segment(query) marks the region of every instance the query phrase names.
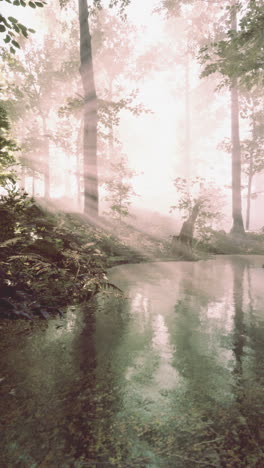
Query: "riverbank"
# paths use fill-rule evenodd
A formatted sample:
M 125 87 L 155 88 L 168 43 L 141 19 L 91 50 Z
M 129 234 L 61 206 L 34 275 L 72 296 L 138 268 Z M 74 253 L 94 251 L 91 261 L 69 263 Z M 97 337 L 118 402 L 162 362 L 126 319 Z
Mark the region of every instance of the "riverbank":
M 83 214 L 55 212 L 42 207 L 22 192 L 15 191 L 1 198 L 0 211 L 3 227 L 0 238 L 0 318 L 21 318 L 32 319 L 39 317 L 46 319 L 57 314 L 62 315 L 69 304 L 79 304 L 88 301 L 103 288 L 110 287 L 106 272 L 110 267 L 123 264 L 132 263 L 168 261 L 166 262 L 185 260 L 196 261 L 208 258 L 213 254 L 264 254 L 264 234 L 251 233 L 238 239 L 223 232 L 214 232 L 206 242 L 194 240 L 192 251 L 190 248 L 175 253 L 172 248 L 172 239 L 160 239 L 125 224 L 115 226 L 103 218 L 98 218 L 96 225 L 91 223 Z

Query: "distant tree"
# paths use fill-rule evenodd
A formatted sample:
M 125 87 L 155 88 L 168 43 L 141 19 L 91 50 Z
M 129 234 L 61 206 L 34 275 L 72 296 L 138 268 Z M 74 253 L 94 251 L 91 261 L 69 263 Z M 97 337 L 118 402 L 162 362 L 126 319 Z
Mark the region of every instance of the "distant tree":
M 108 193 L 106 199 L 110 204 L 110 214 L 114 220 L 121 224 L 124 218 L 129 215 L 129 207 L 131 203 L 131 197 L 135 195 L 131 181 L 136 172 L 129 168 L 127 158 L 123 155 L 111 164 L 112 173 L 110 177 L 105 179 L 104 184 L 106 188 Z
M 10 54 L 6 54 L 5 61 L 3 65 L 3 74 L 5 78 L 5 89 L 6 97 L 10 101 L 5 103 L 9 108 L 9 114 L 13 122 L 13 126 L 20 137 L 21 145 L 21 161 L 24 167 L 29 169 L 32 175 L 39 174 L 44 176 L 45 197 L 50 198 L 51 172 L 50 144 L 54 137 L 53 133 L 48 126 L 48 122 L 55 109 L 64 93 L 63 88 L 59 86 L 59 82 L 67 78 L 67 74 L 63 68 L 61 47 L 61 43 L 51 34 L 44 39 L 41 49 L 33 46 L 28 50 L 24 51 L 19 58 Z M 25 126 L 25 119 L 27 123 Z
M 201 49 L 200 56 L 202 59 L 202 63 L 206 64 L 201 76 L 205 77 L 217 71 L 222 75 L 224 84 L 229 86 L 231 99 L 231 138 L 232 148 L 231 152 L 232 156 L 232 209 L 233 225 L 231 231 L 234 234 L 244 234 L 244 225 L 242 215 L 241 186 L 241 153 L 239 127 L 239 109 L 238 86 L 238 80 L 235 70 L 237 66 L 238 46 L 237 42 L 232 43 L 232 47 L 225 48 L 226 40 L 222 40 L 217 43 L 214 43 L 210 46 L 206 46 Z M 227 38 L 233 36 L 237 36 L 237 10 L 238 6 L 236 0 L 231 0 L 230 7 L 230 28 L 227 33 Z M 211 52 L 208 50 L 212 47 Z

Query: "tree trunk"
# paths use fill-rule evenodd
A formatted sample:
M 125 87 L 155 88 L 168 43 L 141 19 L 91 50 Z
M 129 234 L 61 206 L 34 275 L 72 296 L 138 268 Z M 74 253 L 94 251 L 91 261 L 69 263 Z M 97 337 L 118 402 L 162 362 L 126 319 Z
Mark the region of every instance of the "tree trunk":
M 179 240 L 185 244 L 190 246 L 191 247 L 192 245 L 194 229 L 196 220 L 198 216 L 201 204 L 201 201 L 197 201 L 199 202 L 196 202 L 188 219 L 184 222 L 179 235 Z
M 191 171 L 190 164 L 190 156 L 191 150 L 190 141 L 191 143 L 190 136 L 190 81 L 190 74 L 189 53 L 187 49 L 185 60 L 185 114 L 185 159 L 184 163 L 185 171 L 185 176 L 187 180 L 187 184 L 189 189 L 190 175 Z
M 232 234 L 245 234 L 242 214 L 241 189 L 241 151 L 240 146 L 239 123 L 239 105 L 237 84 L 237 80 L 233 78 L 231 86 L 231 130 L 232 152 L 232 209 L 233 225 L 231 231 Z M 236 31 L 237 29 L 237 19 L 236 14 L 235 1 L 232 0 L 231 20 L 231 28 Z
M 249 230 L 250 222 L 251 202 L 252 186 L 252 182 L 254 174 L 254 172 L 253 161 L 254 157 L 252 153 L 250 154 L 249 169 L 248 179 L 247 196 L 247 201 L 246 222 L 246 230 Z M 252 122 L 253 126 L 252 131 L 252 137 L 253 141 L 255 141 L 256 135 L 255 116 L 255 112 L 254 101 L 253 101 Z
M 47 199 L 51 198 L 50 197 L 50 154 L 49 139 L 47 129 L 46 117 L 41 112 L 42 126 L 44 142 L 44 158 L 45 156 L 44 165 L 44 197 Z
M 84 211 L 89 217 L 94 218 L 98 216 L 98 185 L 97 162 L 97 125 L 98 115 L 97 106 L 98 106 L 94 80 L 92 56 L 91 37 L 89 29 L 89 15 L 88 11 L 87 0 L 78 0 L 79 6 L 80 43 L 80 72 L 83 86 L 84 98 L 84 109 L 83 148 L 84 170 Z
M 24 190 L 25 190 L 26 180 L 26 173 L 25 168 L 22 164 L 21 167 L 20 182 L 20 187 Z
M 172 243 L 172 253 L 175 255 L 182 255 L 186 257 L 192 256 L 192 246 L 195 223 L 197 219 L 199 212 L 201 206 L 202 200 L 198 200 L 195 204 L 189 217 L 183 224 L 180 232 L 179 236 L 173 236 Z
M 110 161 L 112 161 L 114 154 L 114 130 L 113 121 L 111 117 L 110 122 L 109 141 L 109 157 Z M 112 104 L 113 98 L 113 82 L 112 77 L 110 77 L 109 86 L 109 100 Z
M 252 186 L 253 172 L 253 156 L 251 153 L 250 158 L 250 162 L 248 179 L 247 196 L 247 202 L 246 221 L 246 230 L 249 230 L 250 223 L 250 219 L 251 201 Z
M 35 171 L 33 171 L 32 178 L 32 197 L 35 197 L 35 192 L 36 192 L 35 188 L 37 187 L 35 187 L 36 183 L 35 185 L 36 180 L 36 176 Z

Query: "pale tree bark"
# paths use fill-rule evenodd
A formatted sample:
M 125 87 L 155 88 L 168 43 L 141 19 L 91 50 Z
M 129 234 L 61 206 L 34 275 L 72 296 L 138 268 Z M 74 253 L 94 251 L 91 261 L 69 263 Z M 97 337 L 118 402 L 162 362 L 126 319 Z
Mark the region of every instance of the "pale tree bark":
M 246 221 L 246 230 L 249 230 L 250 222 L 251 204 L 252 186 L 252 182 L 254 174 L 254 168 L 253 159 L 254 157 L 252 151 L 250 155 L 249 166 L 248 178 L 247 195 L 247 200 Z M 255 141 L 256 133 L 255 115 L 254 102 L 253 104 L 253 111 L 252 116 L 253 124 L 252 135 L 253 141 Z
M 82 166 L 83 168 L 81 153 L 80 149 L 81 147 L 81 138 L 83 134 L 83 119 L 82 117 L 78 131 L 77 140 L 76 162 L 76 175 L 77 195 L 77 201 L 78 207 L 81 211 L 82 203 L 82 197 L 83 179 L 83 175 Z
M 248 178 L 247 197 L 247 202 L 246 221 L 246 230 L 249 230 L 250 222 L 251 201 L 252 188 L 253 170 L 253 156 L 251 153 L 250 158 L 249 171 Z
M 190 105 L 190 59 L 189 52 L 187 49 L 185 57 L 185 159 L 184 163 L 185 167 L 185 175 L 187 180 L 188 188 L 189 189 L 190 176 L 191 170 L 190 163 L 191 165 L 191 123 L 190 112 L 191 114 Z
M 237 80 L 233 77 L 231 85 L 231 131 L 232 153 L 232 209 L 233 225 L 231 231 L 232 234 L 245 234 L 242 213 L 241 186 L 241 149 L 240 145 L 239 122 L 239 104 L 237 84 Z M 231 19 L 231 28 L 236 31 L 237 29 L 236 0 L 232 0 Z
M 46 118 L 44 114 L 41 111 L 42 127 L 44 142 L 44 193 L 44 197 L 47 199 L 51 198 L 50 197 L 50 152 L 49 135 L 48 137 Z
M 84 95 L 83 136 L 84 181 L 84 212 L 91 218 L 96 218 L 98 215 L 98 184 L 97 161 L 97 136 L 98 104 L 94 80 L 94 76 L 92 56 L 91 37 L 89 29 L 89 17 L 87 0 L 78 0 L 79 8 L 80 42 L 80 71 L 82 82 Z

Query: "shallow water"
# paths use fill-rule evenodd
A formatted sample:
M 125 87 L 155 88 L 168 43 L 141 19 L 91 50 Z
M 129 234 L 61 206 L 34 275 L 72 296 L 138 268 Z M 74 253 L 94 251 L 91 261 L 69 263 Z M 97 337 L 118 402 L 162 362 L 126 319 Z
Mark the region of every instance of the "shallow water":
M 66 318 L 53 320 L 45 327 L 28 334 L 18 334 L 11 346 L 3 347 L 0 378 L 2 432 L 0 466 L 7 467 L 174 467 L 212 466 L 219 467 L 261 467 L 264 463 L 262 448 L 264 440 L 263 409 L 264 293 L 263 285 L 264 273 L 264 256 L 222 256 L 215 259 L 197 262 L 179 262 L 124 265 L 112 268 L 108 275 L 110 280 L 124 292 L 107 291 L 96 298 L 94 302 L 81 309 L 69 308 Z

